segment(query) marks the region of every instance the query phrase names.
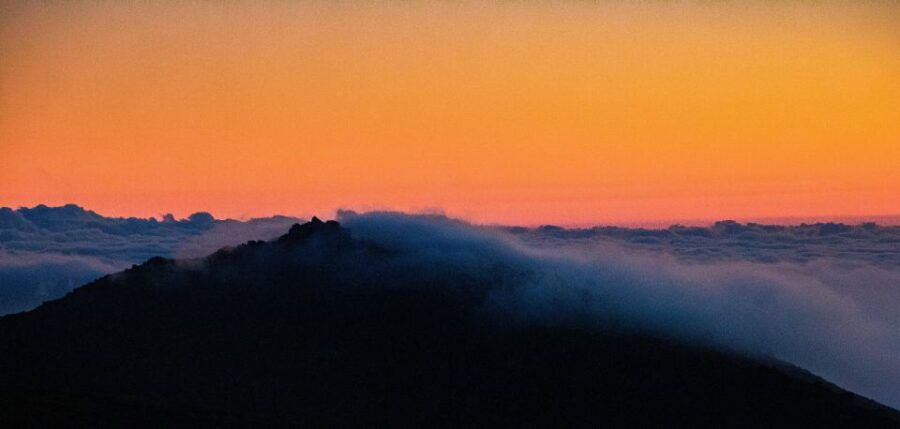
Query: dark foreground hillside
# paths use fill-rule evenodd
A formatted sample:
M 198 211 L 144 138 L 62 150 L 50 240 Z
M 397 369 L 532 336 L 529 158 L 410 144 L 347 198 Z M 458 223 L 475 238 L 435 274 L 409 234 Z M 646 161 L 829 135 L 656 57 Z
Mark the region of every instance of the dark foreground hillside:
M 403 251 L 356 239 L 337 223 L 314 220 L 269 243 L 255 242 L 218 252 L 202 260 L 178 261 L 156 258 L 122 273 L 104 277 L 34 311 L 0 318 L 0 424 L 4 427 L 39 426 L 278 426 L 285 425 L 472 426 L 817 427 L 900 427 L 898 413 L 780 363 L 756 360 L 631 333 L 512 322 L 500 314 L 485 311 L 484 301 L 499 288 L 510 288 L 530 273 L 499 265 L 486 267 L 480 275 L 404 263 Z

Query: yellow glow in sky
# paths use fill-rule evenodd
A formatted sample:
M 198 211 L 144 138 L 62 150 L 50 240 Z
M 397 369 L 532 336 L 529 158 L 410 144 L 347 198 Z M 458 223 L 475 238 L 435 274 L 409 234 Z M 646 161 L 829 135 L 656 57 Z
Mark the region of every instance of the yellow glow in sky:
M 892 1 L 606 2 L 270 2 L 93 2 L 25 3 L 0 6 L 0 206 L 77 203 L 107 215 L 184 215 L 201 209 L 227 218 L 281 214 L 330 214 L 335 208 L 416 210 L 436 208 L 479 222 L 573 224 L 698 219 L 900 214 L 900 5 Z

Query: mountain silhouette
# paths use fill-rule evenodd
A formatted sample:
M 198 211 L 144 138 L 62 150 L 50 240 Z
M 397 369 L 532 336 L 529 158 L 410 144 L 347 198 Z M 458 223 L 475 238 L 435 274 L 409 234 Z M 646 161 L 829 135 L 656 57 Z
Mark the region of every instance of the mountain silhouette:
M 731 353 L 625 331 L 534 323 L 517 323 L 485 310 L 485 302 L 498 288 L 515 287 L 514 282 L 500 281 L 529 275 L 508 266 L 489 266 L 479 277 L 409 262 L 402 250 L 358 238 L 336 222 L 313 219 L 271 242 L 254 241 L 198 259 L 178 260 L 156 257 L 122 272 L 100 278 L 30 312 L 0 317 L 0 423 L 4 426 L 320 426 L 446 426 L 837 427 L 900 427 L 900 413 L 837 387 L 786 363 Z

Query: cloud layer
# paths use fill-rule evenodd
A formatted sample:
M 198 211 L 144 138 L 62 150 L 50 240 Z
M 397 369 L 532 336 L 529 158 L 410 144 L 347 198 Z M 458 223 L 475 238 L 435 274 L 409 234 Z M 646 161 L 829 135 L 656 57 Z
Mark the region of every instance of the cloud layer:
M 197 213 L 178 221 L 170 215 L 163 216 L 163 220 L 134 218 L 108 218 L 74 205 L 51 207 L 40 205 L 33 208 L 0 208 L 0 315 L 32 309 L 44 301 L 60 297 L 72 289 L 102 275 L 117 271 L 155 256 L 172 257 L 194 257 L 208 254 L 219 248 L 254 239 L 270 239 L 285 232 L 297 219 L 278 216 L 247 221 L 217 220 L 207 213 Z
M 623 228 L 610 226 L 581 229 L 567 229 L 549 225 L 534 229 L 514 228 L 505 229 L 531 244 L 542 246 L 575 245 L 592 248 L 608 243 L 622 246 L 639 252 L 671 254 L 682 261 L 701 263 L 728 261 L 744 261 L 765 263 L 788 262 L 803 263 L 825 258 L 840 259 L 844 261 L 900 268 L 900 226 L 882 226 L 872 223 L 853 225 L 830 223 L 803 224 L 792 226 L 755 224 L 743 224 L 732 221 L 720 221 L 709 227 L 689 227 L 674 225 L 666 229 Z
M 402 251 L 408 267 L 465 276 L 483 276 L 493 272 L 504 286 L 493 288 L 486 310 L 502 320 L 518 320 L 524 323 L 556 323 L 595 327 L 615 326 L 792 362 L 850 390 L 900 408 L 900 315 L 900 270 L 876 257 L 843 258 L 845 251 L 822 245 L 831 256 L 810 258 L 802 262 L 777 258 L 786 250 L 780 248 L 764 263 L 748 261 L 739 257 L 698 259 L 694 253 L 688 261 L 671 245 L 666 251 L 647 251 L 604 241 L 583 241 L 558 235 L 577 232 L 554 230 L 552 240 L 546 239 L 547 230 L 513 230 L 473 226 L 438 216 L 415 216 L 387 213 L 356 214 L 344 211 L 340 219 L 353 235 Z M 795 243 L 807 243 L 800 232 L 820 227 L 794 229 L 790 240 Z M 847 246 L 848 237 L 832 241 L 834 247 Z M 758 247 L 748 252 L 755 255 L 766 252 Z M 815 236 L 810 241 L 820 244 L 823 238 Z
M 790 227 L 721 222 L 708 228 L 672 227 L 661 231 L 607 227 L 571 230 L 551 226 L 533 229 L 477 226 L 435 215 L 339 212 L 339 219 L 355 236 L 401 251 L 392 272 L 407 277 L 475 278 L 496 280 L 484 312 L 505 322 L 576 324 L 589 327 L 617 326 L 748 353 L 779 358 L 808 369 L 844 387 L 900 408 L 900 360 L 900 267 L 900 228 L 865 225 L 820 224 Z M 20 311 L 59 296 L 86 281 L 156 255 L 184 257 L 202 256 L 217 248 L 255 239 L 269 239 L 284 233 L 296 219 L 277 217 L 242 222 L 216 220 L 202 213 L 183 220 L 109 219 L 73 206 L 51 208 L 39 206 L 33 209 L 0 209 L 0 313 Z M 366 267 L 356 267 L 352 272 L 365 273 Z

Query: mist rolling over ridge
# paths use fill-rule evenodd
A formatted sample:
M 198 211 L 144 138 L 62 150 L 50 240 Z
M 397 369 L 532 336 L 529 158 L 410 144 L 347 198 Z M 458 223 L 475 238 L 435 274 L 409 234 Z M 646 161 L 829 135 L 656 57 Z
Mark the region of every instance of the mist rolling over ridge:
M 50 2 L 0 1 L 0 427 L 240 427 L 833 428 L 900 428 L 900 25 L 900 0 L 724 1 L 300 1 L 203 2 L 78 0 Z
M 410 265 L 442 268 L 477 275 L 496 265 L 516 267 L 529 275 L 518 278 L 496 280 L 521 283 L 511 289 L 501 289 L 487 301 L 492 310 L 522 321 L 601 326 L 608 323 L 638 330 L 725 347 L 759 355 L 768 355 L 791 362 L 852 390 L 900 407 L 900 335 L 900 314 L 900 271 L 895 263 L 882 267 L 880 253 L 849 261 L 830 256 L 802 263 L 767 258 L 766 265 L 739 259 L 711 258 L 700 263 L 686 264 L 673 255 L 638 250 L 606 242 L 587 244 L 548 236 L 547 240 L 521 240 L 517 235 L 434 216 L 413 216 L 390 213 L 353 214 L 345 212 L 338 218 L 358 236 L 407 249 L 417 260 Z M 840 245 L 851 239 L 837 238 L 831 240 L 835 255 L 844 255 Z M 828 225 L 801 229 L 834 228 Z M 708 229 L 696 228 L 694 234 Z
M 895 310 L 900 304 L 900 273 L 893 248 L 899 229 L 868 224 L 855 226 L 828 224 L 788 227 L 721 222 L 708 228 L 674 226 L 664 230 L 642 230 L 610 227 L 576 230 L 548 227 L 532 229 L 473 225 L 439 215 L 414 215 L 391 212 L 358 213 L 341 210 L 337 218 L 352 238 L 386 251 L 389 258 L 373 266 L 350 253 L 303 253 L 288 264 L 338 266 L 340 282 L 351 290 L 386 287 L 413 291 L 420 288 L 450 297 L 475 293 L 477 313 L 502 326 L 551 326 L 604 331 L 612 328 L 736 353 L 756 359 L 774 358 L 794 364 L 852 391 L 896 407 L 900 405 L 900 363 L 894 358 L 900 354 L 900 317 Z M 1 287 L 17 286 L 47 299 L 67 293 L 67 288 L 47 291 L 29 270 L 38 271 L 43 278 L 92 278 L 118 269 L 109 255 L 78 254 L 92 238 L 104 234 L 101 229 L 63 220 L 68 216 L 59 216 L 39 228 L 6 222 L 6 237 L 25 232 L 44 239 L 44 251 L 21 252 L 29 242 L 9 240 L 4 245 L 14 248 L 0 258 L 1 275 L 13 280 Z M 208 220 L 203 228 L 192 229 L 200 215 L 164 228 L 150 222 L 138 237 L 153 235 L 152 246 L 168 243 L 168 255 L 189 257 L 175 264 L 189 271 L 214 247 L 280 235 L 292 219 L 279 217 L 248 222 Z M 265 278 L 272 269 L 264 259 L 246 268 Z M 250 287 L 269 288 L 263 280 L 253 280 Z M 59 210 L 81 215 L 82 211 L 68 206 Z M 226 257 L 232 251 L 227 248 L 214 254 Z M 54 233 L 70 239 L 64 242 Z

